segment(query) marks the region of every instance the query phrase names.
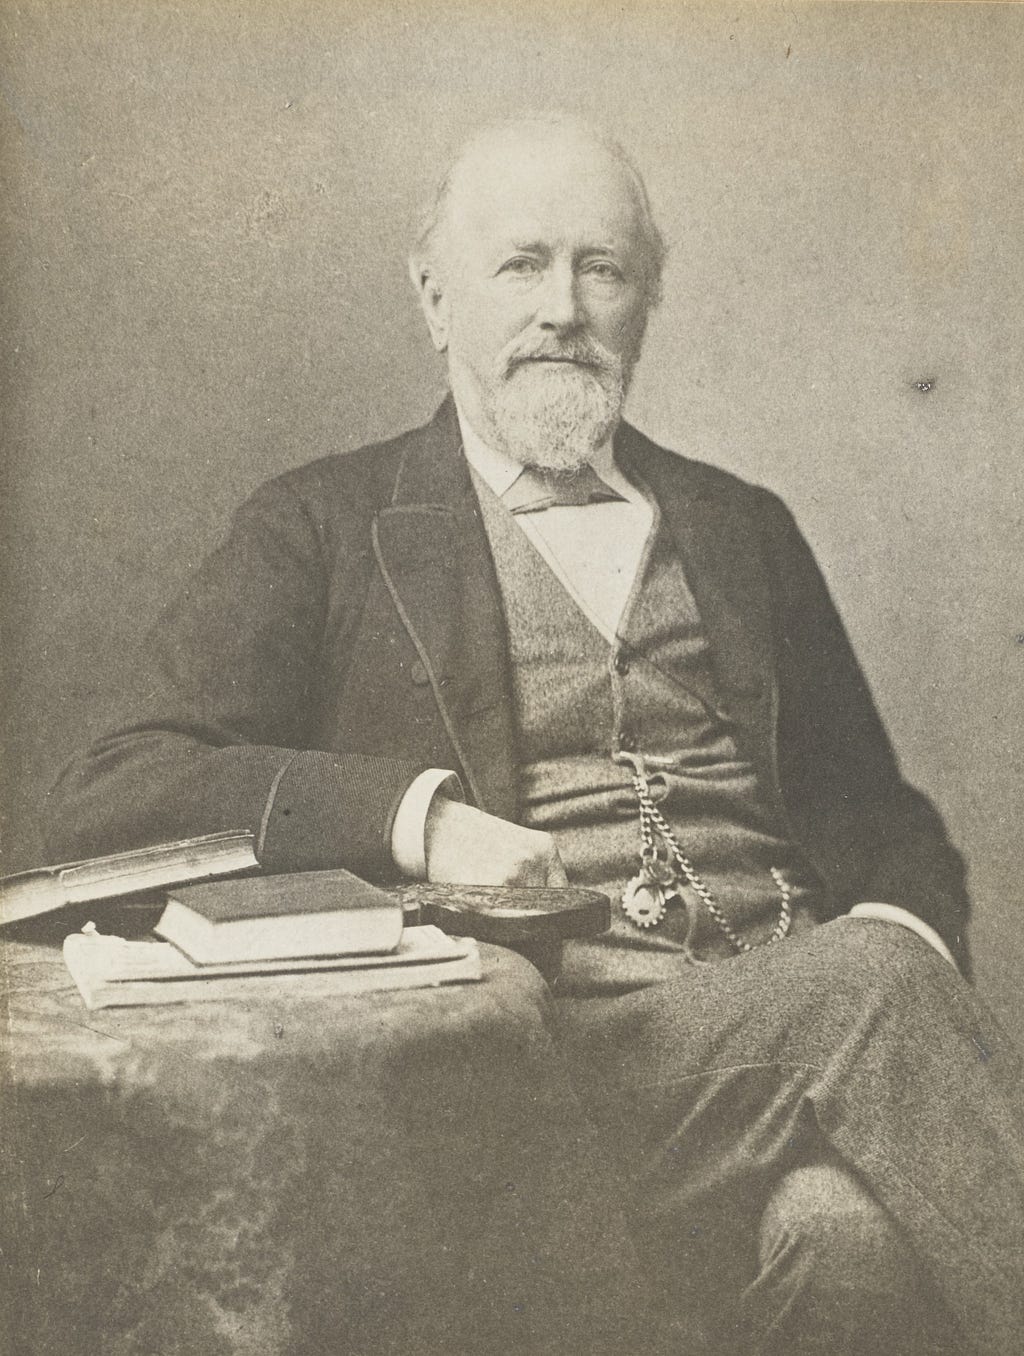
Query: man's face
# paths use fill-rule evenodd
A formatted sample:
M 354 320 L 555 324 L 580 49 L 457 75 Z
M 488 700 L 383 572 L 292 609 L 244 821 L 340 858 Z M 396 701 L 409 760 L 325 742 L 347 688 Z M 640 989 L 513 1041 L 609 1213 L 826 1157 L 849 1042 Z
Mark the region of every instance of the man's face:
M 459 168 L 451 195 L 435 296 L 424 300 L 436 344 L 447 348 L 452 388 L 461 409 L 480 436 L 524 464 L 567 468 L 580 466 L 615 429 L 646 323 L 647 266 L 635 192 L 625 169 L 604 148 L 588 140 L 568 135 L 544 140 L 509 138 L 476 153 Z

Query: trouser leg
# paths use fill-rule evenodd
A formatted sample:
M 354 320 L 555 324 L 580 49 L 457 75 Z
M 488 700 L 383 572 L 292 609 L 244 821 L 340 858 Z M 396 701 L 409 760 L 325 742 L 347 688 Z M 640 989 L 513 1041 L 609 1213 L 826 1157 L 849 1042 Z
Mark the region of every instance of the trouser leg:
M 786 1171 L 769 1197 L 758 1228 L 758 1274 L 740 1295 L 740 1313 L 750 1356 L 952 1356 L 963 1350 L 955 1326 L 896 1224 L 859 1179 L 834 1158 L 825 1159 Z
M 814 1160 L 824 1141 L 888 1213 L 963 1333 L 967 1350 L 989 1356 L 1016 1356 L 1024 1323 L 1024 1154 L 1019 1057 L 969 987 L 919 939 L 897 926 L 844 919 L 735 961 L 689 970 L 678 979 L 620 997 L 565 1004 L 565 1034 L 591 1113 L 605 1128 L 630 1201 L 637 1237 L 662 1294 L 685 1315 L 690 1308 L 721 1328 L 721 1349 L 740 1321 L 735 1299 L 758 1272 L 758 1223 L 784 1173 Z

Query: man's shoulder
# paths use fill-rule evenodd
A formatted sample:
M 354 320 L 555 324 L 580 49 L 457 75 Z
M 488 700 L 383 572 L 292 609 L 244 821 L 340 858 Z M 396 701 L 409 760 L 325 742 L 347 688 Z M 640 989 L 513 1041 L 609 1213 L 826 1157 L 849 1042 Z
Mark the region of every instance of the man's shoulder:
M 265 500 L 290 500 L 299 502 L 308 509 L 319 510 L 329 506 L 352 513 L 375 512 L 390 501 L 399 471 L 409 451 L 423 439 L 425 425 L 351 450 L 336 450 L 274 476 L 258 487 L 255 496 Z
M 656 476 L 660 487 L 697 499 L 708 498 L 761 510 L 774 508 L 786 511 L 779 497 L 769 489 L 712 463 L 697 459 L 658 443 L 631 424 L 622 424 L 622 447 L 627 456 L 635 465 L 641 476 Z

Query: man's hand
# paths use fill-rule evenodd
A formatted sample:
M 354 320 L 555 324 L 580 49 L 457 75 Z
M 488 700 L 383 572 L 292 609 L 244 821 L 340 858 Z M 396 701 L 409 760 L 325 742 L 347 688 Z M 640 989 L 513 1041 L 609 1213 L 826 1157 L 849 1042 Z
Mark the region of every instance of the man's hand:
M 568 881 L 552 835 L 524 828 L 438 794 L 431 806 L 425 826 L 425 851 L 428 882 L 486 885 L 546 886 L 566 886 Z

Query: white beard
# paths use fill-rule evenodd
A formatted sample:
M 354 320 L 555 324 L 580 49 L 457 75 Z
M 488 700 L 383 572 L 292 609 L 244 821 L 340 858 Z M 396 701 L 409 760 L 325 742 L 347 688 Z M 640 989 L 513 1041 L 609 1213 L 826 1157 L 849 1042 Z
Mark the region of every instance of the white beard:
M 610 437 L 618 423 L 625 396 L 625 380 L 621 370 L 598 372 L 570 364 L 526 363 L 516 366 L 508 376 L 497 379 L 486 392 L 482 405 L 495 447 L 522 465 L 553 470 L 574 470 L 589 462 L 598 448 Z

